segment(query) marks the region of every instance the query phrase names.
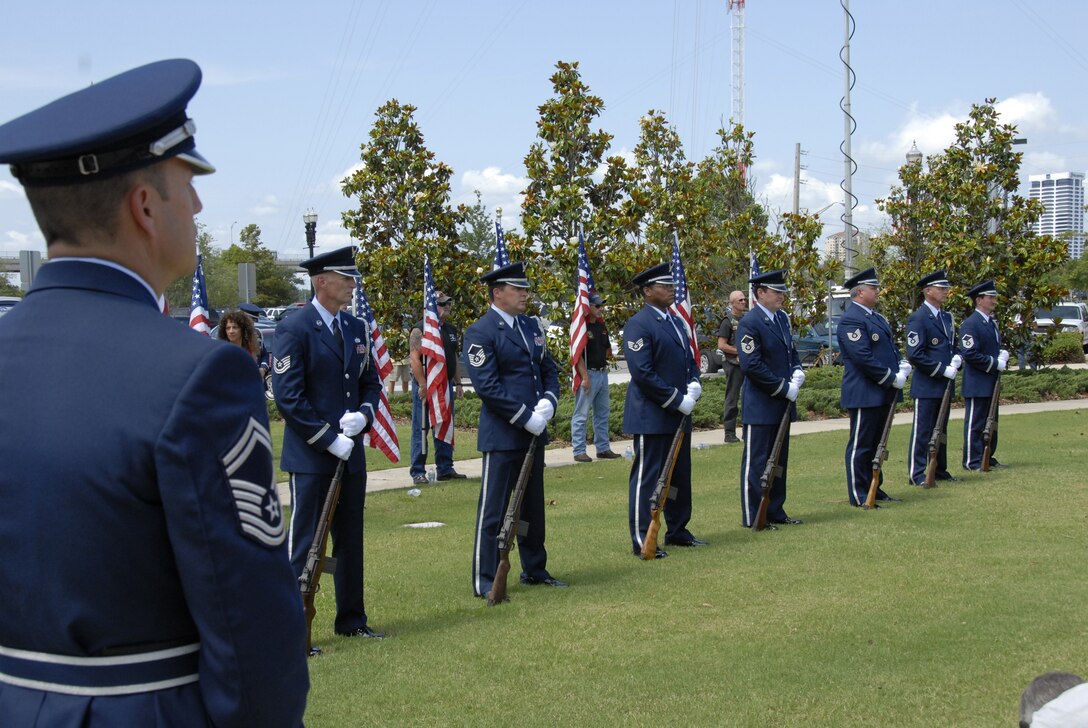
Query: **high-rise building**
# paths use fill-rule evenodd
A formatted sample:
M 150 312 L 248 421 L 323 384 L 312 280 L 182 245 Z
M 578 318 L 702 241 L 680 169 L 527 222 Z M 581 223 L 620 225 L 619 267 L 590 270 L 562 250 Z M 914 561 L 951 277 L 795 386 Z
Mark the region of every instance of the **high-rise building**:
M 1069 258 L 1078 259 L 1083 255 L 1085 239 L 1084 232 L 1084 174 L 1072 172 L 1062 172 L 1029 176 L 1029 198 L 1042 201 L 1046 210 L 1034 227 L 1034 232 L 1065 239 L 1067 243 Z
M 846 257 L 845 232 L 840 231 L 827 237 L 825 241 L 825 258 L 829 260 L 833 258 L 845 263 Z M 868 255 L 869 251 L 869 237 L 865 232 L 857 231 L 854 235 L 854 249 L 855 255 Z

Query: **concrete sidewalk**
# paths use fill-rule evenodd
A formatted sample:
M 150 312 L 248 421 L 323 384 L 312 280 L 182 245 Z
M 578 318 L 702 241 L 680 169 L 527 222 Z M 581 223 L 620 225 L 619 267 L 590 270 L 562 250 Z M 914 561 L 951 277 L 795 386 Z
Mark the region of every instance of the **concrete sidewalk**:
M 412 488 L 413 484 L 408 467 L 399 467 L 368 473 L 367 492 Z M 1001 405 L 1000 412 L 1002 417 L 1050 411 L 1088 409 L 1088 399 Z M 831 419 L 795 422 L 791 427 L 791 437 L 821 432 L 844 430 L 849 429 L 849 418 Z M 545 461 L 548 467 L 577 466 L 590 469 L 594 464 L 576 463 L 573 459 L 573 447 L 548 448 L 545 452 Z M 692 446 L 724 446 L 722 430 L 715 429 L 692 432 Z M 455 461 L 456 470 L 472 480 L 478 480 L 482 474 L 482 457 Z M 611 442 L 612 451 L 622 454 L 631 444 L 631 439 Z M 913 416 L 910 412 L 896 414 L 894 425 L 911 424 Z M 286 506 L 291 498 L 286 483 L 279 483 L 279 496 Z M 964 410 L 960 408 L 951 410 L 950 419 L 961 421 L 964 417 Z M 367 458 L 385 457 L 374 451 L 368 451 Z M 593 453 L 591 444 L 586 452 Z

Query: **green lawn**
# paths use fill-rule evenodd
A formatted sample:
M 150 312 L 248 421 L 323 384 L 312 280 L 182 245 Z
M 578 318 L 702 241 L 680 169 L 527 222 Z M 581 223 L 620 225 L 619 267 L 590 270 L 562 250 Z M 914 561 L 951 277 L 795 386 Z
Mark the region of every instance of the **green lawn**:
M 367 594 L 371 623 L 391 636 L 383 642 L 338 639 L 331 632 L 333 589 L 330 578 L 320 593 L 313 637 L 326 653 L 310 662 L 312 689 L 306 721 L 311 728 L 374 725 L 982 726 L 1015 725 L 1020 692 L 1036 674 L 1054 669 L 1088 673 L 1088 581 L 1084 577 L 1088 496 L 1083 461 L 1088 451 L 1088 410 L 1003 418 L 999 458 L 1012 466 L 928 491 L 905 485 L 906 426 L 894 429 L 886 490 L 904 501 L 868 513 L 848 506 L 843 478 L 845 431 L 799 437 L 792 441 L 788 512 L 806 525 L 756 534 L 739 527 L 739 447 L 693 450 L 695 512 L 691 528 L 713 545 L 699 549 L 671 549 L 668 559 L 644 563 L 630 555 L 626 521 L 627 473 L 624 461 L 547 470 L 549 568 L 572 588 L 522 587 L 512 580 L 509 604 L 489 609 L 470 593 L 470 555 L 478 483 L 430 485 L 418 499 L 399 491 L 372 494 L 367 501 Z M 957 461 L 962 423 L 953 422 L 951 460 Z M 433 520 L 448 525 L 425 530 L 403 528 L 406 523 Z

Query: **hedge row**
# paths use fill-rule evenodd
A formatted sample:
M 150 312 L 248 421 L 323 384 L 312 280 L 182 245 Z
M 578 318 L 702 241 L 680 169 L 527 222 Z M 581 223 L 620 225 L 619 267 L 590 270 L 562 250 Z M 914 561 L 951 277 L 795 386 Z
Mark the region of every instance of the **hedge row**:
M 1088 371 L 1063 368 L 1033 371 L 1011 371 L 1003 374 L 1002 403 L 1020 403 L 1083 398 L 1088 398 Z M 810 369 L 798 398 L 799 415 L 802 420 L 823 419 L 848 416 L 839 405 L 842 367 Z M 693 423 L 696 429 L 715 429 L 721 427 L 725 382 L 725 377 L 708 377 L 703 380 L 703 395 L 693 414 Z M 574 400 L 570 392 L 563 392 L 554 418 L 549 426 L 551 437 L 569 442 Z M 467 392 L 464 399 L 456 401 L 455 423 L 458 428 L 476 429 L 482 401 L 473 393 Z M 610 432 L 616 440 L 622 437 L 623 408 L 627 384 L 610 385 Z M 410 420 L 411 402 L 409 394 L 399 393 L 391 397 L 390 406 L 395 419 Z M 910 411 L 914 408 L 907 386 L 899 411 Z M 278 419 L 274 403 L 269 402 L 269 416 Z

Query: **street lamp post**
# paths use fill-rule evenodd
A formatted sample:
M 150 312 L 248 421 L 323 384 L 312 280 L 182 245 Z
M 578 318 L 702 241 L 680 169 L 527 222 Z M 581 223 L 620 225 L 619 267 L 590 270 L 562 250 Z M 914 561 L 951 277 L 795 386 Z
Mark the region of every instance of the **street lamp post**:
M 314 258 L 314 249 L 316 241 L 316 227 L 318 216 L 312 209 L 305 213 L 303 217 L 305 229 L 306 241 L 309 253 L 309 258 Z M 311 279 L 311 298 L 315 293 Z

